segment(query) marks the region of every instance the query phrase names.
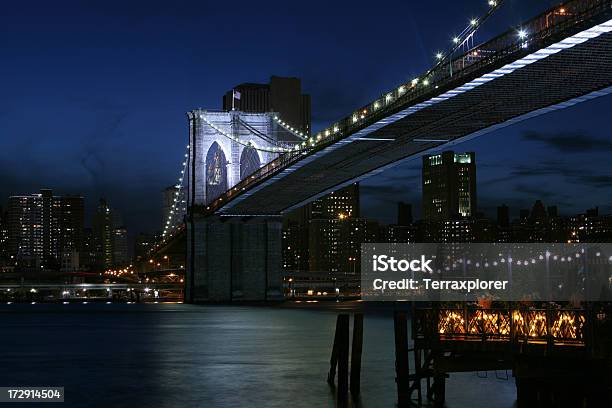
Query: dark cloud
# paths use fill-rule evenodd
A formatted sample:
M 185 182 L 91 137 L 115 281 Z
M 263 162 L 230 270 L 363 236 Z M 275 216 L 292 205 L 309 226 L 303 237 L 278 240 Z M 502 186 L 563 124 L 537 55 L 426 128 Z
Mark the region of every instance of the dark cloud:
M 497 184 L 504 184 L 514 180 L 531 179 L 539 177 L 546 177 L 550 180 L 555 179 L 592 188 L 605 188 L 612 187 L 612 174 L 598 173 L 600 174 L 593 173 L 593 168 L 608 168 L 601 166 L 597 166 L 595 162 L 581 164 L 580 161 L 570 161 L 545 160 L 533 165 L 527 165 L 523 164 L 511 167 L 505 174 L 485 180 L 480 180 L 479 185 L 489 186 Z M 543 190 L 541 183 L 537 188 Z
M 68 101 L 73 103 L 77 106 L 82 109 L 91 111 L 96 112 L 110 112 L 125 111 L 129 108 L 125 104 L 121 104 L 116 101 L 104 96 L 95 97 L 87 96 L 78 95 L 67 98 Z
M 386 185 L 362 185 L 360 186 L 361 202 L 361 216 L 381 222 L 390 224 L 396 222 L 396 209 L 397 203 L 401 201 L 412 204 L 413 212 L 413 216 L 418 217 L 421 200 L 420 193 L 404 185 L 400 186 Z
M 373 71 L 367 72 L 360 72 L 357 81 L 339 72 L 324 72 L 324 67 L 318 66 L 314 66 L 304 73 L 305 80 L 304 87 L 311 96 L 313 116 L 312 114 L 313 129 L 317 126 L 325 126 L 344 117 L 357 108 L 368 101 L 373 94 L 380 91 L 374 86 L 377 82 Z M 356 82 L 366 85 L 357 87 L 352 85 Z M 308 80 L 308 78 L 316 78 L 316 80 Z
M 513 191 L 514 191 L 520 194 L 518 197 L 541 199 L 550 201 L 554 201 L 555 204 L 559 204 L 563 200 L 570 198 L 572 197 L 565 193 L 550 189 L 544 188 L 539 184 L 532 184 L 520 183 L 516 184 L 512 187 Z
M 593 187 L 602 188 L 608 188 L 612 187 L 612 175 L 597 175 L 583 174 L 578 177 L 583 183 Z
M 400 201 L 411 201 L 407 199 L 418 197 L 416 189 L 403 185 L 368 185 L 360 184 L 360 194 L 366 199 L 392 203 Z
M 105 172 L 107 165 L 109 145 L 121 135 L 119 131 L 120 126 L 127 114 L 120 112 L 110 112 L 102 114 L 98 119 L 97 123 L 90 137 L 84 139 L 80 161 L 82 168 L 89 174 L 91 182 L 94 186 L 99 186 L 105 177 Z
M 568 153 L 606 152 L 612 151 L 612 140 L 608 139 L 594 137 L 580 131 L 574 132 L 557 133 L 551 134 L 533 131 L 528 131 L 523 134 L 523 140 L 530 141 L 541 142 L 561 152 Z
M 516 176 L 512 175 L 504 175 L 502 176 L 494 177 L 486 180 L 482 180 L 482 179 L 478 180 L 478 185 L 481 186 L 486 186 L 500 184 L 507 182 L 511 180 L 514 180 Z
M 419 161 L 415 164 L 400 166 L 390 169 L 380 174 L 377 178 L 379 180 L 383 183 L 420 183 L 421 179 L 421 165 Z

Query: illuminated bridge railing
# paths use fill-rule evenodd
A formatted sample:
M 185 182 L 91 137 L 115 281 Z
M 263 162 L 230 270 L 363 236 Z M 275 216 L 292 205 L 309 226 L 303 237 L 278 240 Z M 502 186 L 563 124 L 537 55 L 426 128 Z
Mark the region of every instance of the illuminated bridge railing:
M 488 309 L 474 308 L 456 309 L 418 309 L 415 318 L 415 333 L 417 337 L 429 339 L 433 338 L 447 341 L 458 340 L 509 341 L 545 344 L 570 345 L 584 345 L 586 337 L 586 311 L 576 309 Z
M 238 183 L 234 187 L 206 206 L 201 206 L 204 212 L 215 211 L 236 196 L 274 174 L 308 155 L 318 151 L 380 120 L 415 104 L 429 99 L 457 86 L 493 68 L 520 58 L 559 40 L 564 36 L 578 32 L 587 25 L 603 22 L 612 15 L 612 0 L 570 0 L 543 13 L 521 25 L 519 28 L 510 30 L 459 55 L 451 54 L 418 77 L 390 91 L 383 94 L 379 98 L 364 106 L 303 142 L 300 150 L 283 154 Z

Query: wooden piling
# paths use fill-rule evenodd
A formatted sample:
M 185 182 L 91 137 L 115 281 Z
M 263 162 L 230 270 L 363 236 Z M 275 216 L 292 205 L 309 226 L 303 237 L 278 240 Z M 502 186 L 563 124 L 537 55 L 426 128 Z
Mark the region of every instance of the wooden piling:
M 422 371 L 423 371 L 421 359 L 421 349 L 416 348 L 416 344 L 414 350 L 415 369 L 415 373 L 412 388 L 416 387 L 418 401 L 419 405 L 422 403 L 422 398 L 421 381 Z
M 446 395 L 445 385 L 446 375 L 442 373 L 436 373 L 434 377 L 433 387 L 434 407 L 438 408 L 442 408 L 445 403 L 445 393 Z
M 336 393 L 338 406 L 346 406 L 348 403 L 349 377 L 349 314 L 340 314 L 337 318 L 335 335 L 330 364 L 330 369 L 327 380 L 329 384 L 333 387 L 337 369 L 338 376 Z
M 402 311 L 396 311 L 394 314 L 394 321 L 396 369 L 396 380 L 398 399 L 398 408 L 408 407 L 410 403 L 409 384 L 408 342 L 408 335 L 406 313 Z
M 363 313 L 355 313 L 354 315 L 352 344 L 351 351 L 350 383 L 350 391 L 353 398 L 355 401 L 357 399 L 360 393 L 360 384 L 361 362 L 363 339 Z
M 338 406 L 346 406 L 348 402 L 349 380 L 349 315 L 347 314 L 342 314 L 337 317 L 340 321 L 341 332 L 339 332 L 338 355 L 338 373 L 337 396 L 337 400 Z
M 330 369 L 328 373 L 327 381 L 330 386 L 335 386 L 335 380 L 337 361 L 338 355 L 338 351 L 339 333 L 341 329 L 340 316 L 341 315 L 337 316 L 336 326 L 333 343 L 331 355 L 330 360 Z

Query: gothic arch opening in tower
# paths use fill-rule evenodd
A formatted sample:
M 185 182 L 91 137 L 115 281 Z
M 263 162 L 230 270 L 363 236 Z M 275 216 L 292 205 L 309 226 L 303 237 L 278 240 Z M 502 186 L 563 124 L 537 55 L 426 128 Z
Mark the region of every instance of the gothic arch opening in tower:
M 214 142 L 208 151 L 206 158 L 206 202 L 209 203 L 211 202 L 222 194 L 228 189 L 227 176 L 227 159 L 220 145 L 216 142 Z
M 243 179 L 254 172 L 260 168 L 261 164 L 260 160 L 259 155 L 255 148 L 248 146 L 243 149 L 240 160 L 240 179 Z

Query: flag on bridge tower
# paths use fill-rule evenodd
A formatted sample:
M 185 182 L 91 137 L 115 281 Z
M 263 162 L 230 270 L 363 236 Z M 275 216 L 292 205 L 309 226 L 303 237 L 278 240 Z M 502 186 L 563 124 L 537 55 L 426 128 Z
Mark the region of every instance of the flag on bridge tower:
M 240 100 L 241 95 L 239 91 L 234 91 L 236 90 L 232 89 L 232 95 L 233 93 L 232 102 L 232 110 L 235 110 L 235 100 Z

